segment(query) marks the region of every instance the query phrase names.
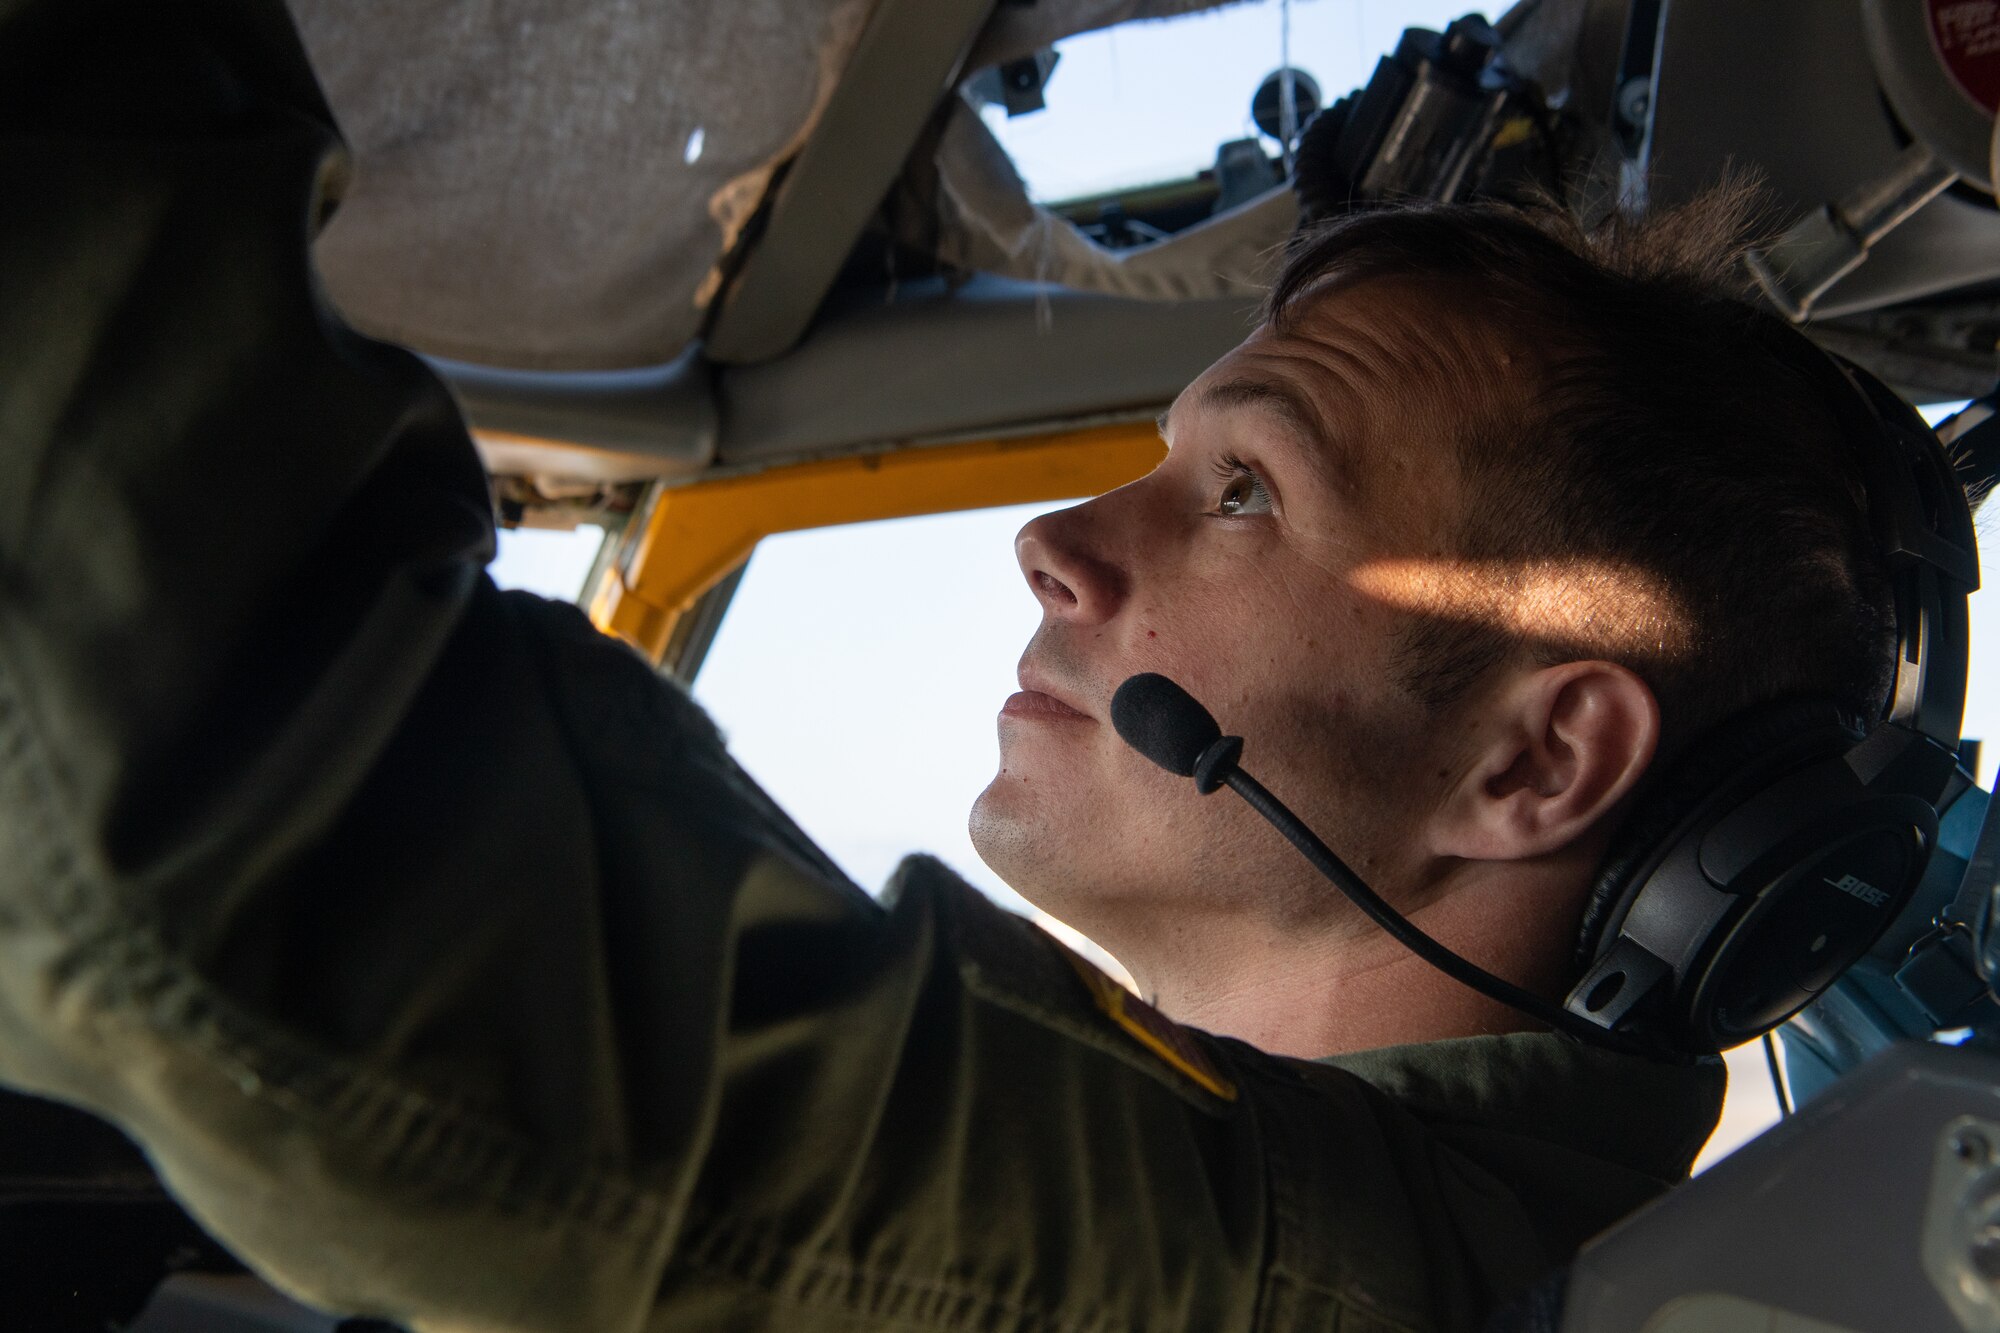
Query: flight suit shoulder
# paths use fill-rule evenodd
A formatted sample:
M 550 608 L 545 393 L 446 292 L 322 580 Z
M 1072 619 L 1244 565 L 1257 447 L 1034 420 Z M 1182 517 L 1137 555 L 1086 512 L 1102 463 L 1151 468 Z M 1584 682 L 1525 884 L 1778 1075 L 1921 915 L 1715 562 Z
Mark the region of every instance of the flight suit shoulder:
M 943 938 L 954 957 L 968 993 L 1107 1054 L 1158 1080 L 1198 1110 L 1211 1115 L 1227 1115 L 1241 1099 L 1226 1041 L 1174 1022 L 1109 975 L 1032 922 L 989 901 L 932 857 L 906 859 L 891 890 L 896 898 L 915 892 L 934 899 Z

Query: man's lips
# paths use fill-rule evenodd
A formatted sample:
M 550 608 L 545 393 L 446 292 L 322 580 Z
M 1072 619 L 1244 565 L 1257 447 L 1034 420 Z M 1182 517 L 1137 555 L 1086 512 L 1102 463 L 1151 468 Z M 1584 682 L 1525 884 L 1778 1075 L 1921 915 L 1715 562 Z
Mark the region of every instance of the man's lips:
M 1051 695 L 1032 689 L 1026 689 L 1011 695 L 1002 706 L 1001 712 L 1003 716 L 1049 720 L 1076 721 L 1090 721 L 1090 717 Z

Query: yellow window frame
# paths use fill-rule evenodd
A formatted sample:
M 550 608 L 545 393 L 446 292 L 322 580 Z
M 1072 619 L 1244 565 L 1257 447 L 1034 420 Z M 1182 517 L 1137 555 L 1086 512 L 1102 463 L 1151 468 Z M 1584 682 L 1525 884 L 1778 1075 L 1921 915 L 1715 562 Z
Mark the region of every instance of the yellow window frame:
M 1149 419 L 946 446 L 923 447 L 794 465 L 671 487 L 660 492 L 626 558 L 610 563 L 590 603 L 591 618 L 599 628 L 630 643 L 656 664 L 663 659 L 678 619 L 749 556 L 762 538 L 785 532 L 877 520 L 1096 495 L 1142 476 L 1160 462 L 1165 448 Z

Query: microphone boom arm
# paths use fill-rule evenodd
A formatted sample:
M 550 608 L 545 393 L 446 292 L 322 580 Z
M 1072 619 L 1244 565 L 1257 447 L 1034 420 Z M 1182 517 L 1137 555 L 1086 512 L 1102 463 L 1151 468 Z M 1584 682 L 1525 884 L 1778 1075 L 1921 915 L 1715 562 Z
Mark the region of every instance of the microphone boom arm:
M 1581 1020 L 1550 1001 L 1489 972 L 1452 951 L 1417 928 L 1379 896 L 1314 833 L 1257 780 L 1240 768 L 1232 768 L 1219 778 L 1273 826 L 1351 902 L 1381 928 L 1425 962 L 1469 988 L 1495 999 L 1558 1030 L 1602 1043 L 1608 1035 L 1604 1029 Z

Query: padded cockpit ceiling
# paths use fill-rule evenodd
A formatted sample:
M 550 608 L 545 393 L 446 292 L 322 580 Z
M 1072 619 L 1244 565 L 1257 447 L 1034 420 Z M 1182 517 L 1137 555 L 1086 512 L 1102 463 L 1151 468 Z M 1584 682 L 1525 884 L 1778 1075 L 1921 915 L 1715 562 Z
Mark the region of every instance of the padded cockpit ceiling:
M 522 369 L 600 369 L 670 361 L 697 331 L 716 260 L 762 194 L 769 169 L 802 142 L 834 86 L 873 4 L 865 0 L 291 0 L 303 38 L 356 160 L 355 184 L 318 248 L 329 293 L 359 327 L 435 355 Z
M 433 355 L 523 370 L 596 370 L 670 362 L 700 330 L 722 256 L 762 197 L 772 171 L 806 140 L 847 64 L 876 0 L 289 0 L 309 52 L 356 159 L 354 187 L 319 245 L 318 259 L 333 298 L 359 327 Z M 1031 6 L 1000 4 L 972 56 L 972 67 L 1110 23 L 1210 8 L 1218 0 L 1042 0 Z

